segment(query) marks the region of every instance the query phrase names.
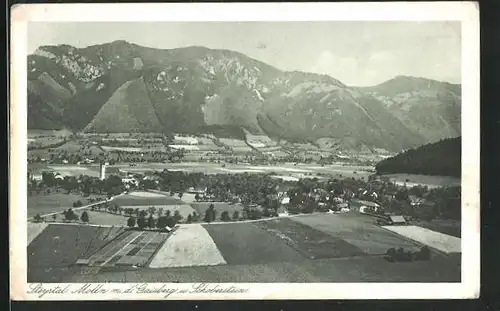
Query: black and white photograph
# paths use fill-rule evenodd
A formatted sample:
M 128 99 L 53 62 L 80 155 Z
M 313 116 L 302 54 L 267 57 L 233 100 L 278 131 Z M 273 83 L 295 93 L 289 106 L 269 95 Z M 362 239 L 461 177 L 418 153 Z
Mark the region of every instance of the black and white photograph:
M 131 293 L 146 294 L 244 295 L 253 284 L 364 283 L 380 287 L 383 283 L 464 284 L 464 236 L 469 233 L 469 251 L 478 252 L 479 204 L 478 192 L 479 146 L 475 143 L 478 127 L 479 94 L 466 90 L 467 85 L 478 88 L 478 73 L 463 74 L 475 65 L 475 54 L 464 61 L 464 51 L 479 50 L 472 40 L 468 50 L 463 46 L 468 31 L 461 19 L 345 19 L 317 20 L 200 20 L 136 19 L 82 20 L 91 10 L 67 10 L 74 18 L 24 20 L 25 42 L 19 44 L 26 54 L 14 55 L 20 64 L 16 86 L 21 119 L 11 118 L 11 127 L 18 126 L 16 142 L 25 153 L 10 156 L 25 166 L 17 168 L 17 190 L 25 189 L 16 206 L 11 205 L 11 232 L 22 232 L 23 270 L 25 290 L 36 297 L 108 294 L 104 284 L 120 284 Z M 474 6 L 466 6 L 468 14 L 477 18 Z M 127 294 L 126 290 L 109 289 L 109 294 Z M 471 206 L 464 215 L 464 205 Z

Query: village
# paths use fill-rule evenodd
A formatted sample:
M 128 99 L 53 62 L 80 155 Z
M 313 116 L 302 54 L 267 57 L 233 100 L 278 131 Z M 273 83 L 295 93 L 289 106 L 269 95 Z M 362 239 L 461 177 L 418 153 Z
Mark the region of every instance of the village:
M 190 197 L 191 202 L 212 202 L 226 203 L 233 206 L 243 206 L 243 212 L 234 221 L 267 217 L 280 217 L 295 214 L 308 214 L 317 212 L 330 213 L 339 213 L 354 212 L 375 216 L 379 224 L 400 224 L 415 221 L 428 221 L 445 218 L 459 220 L 460 206 L 459 191 L 447 188 L 429 189 L 424 186 L 405 187 L 395 185 L 382 176 L 371 175 L 367 180 L 351 178 L 307 178 L 294 181 L 273 178 L 268 174 L 251 173 L 235 174 L 213 174 L 189 173 L 165 170 L 161 171 L 148 171 L 142 174 L 129 172 L 125 169 L 108 168 L 109 163 L 100 163 L 98 176 L 64 176 L 59 172 L 53 170 L 42 171 L 40 175 L 28 175 L 29 192 L 49 191 L 51 187 L 64 189 L 68 193 L 81 193 L 85 196 L 96 195 L 103 197 L 102 206 L 96 205 L 91 208 L 101 210 L 110 210 L 116 213 L 137 217 L 133 206 L 124 207 L 110 199 L 115 195 L 124 195 L 136 191 L 159 191 L 180 199 Z M 234 210 L 228 218 L 226 214 L 219 215 L 221 221 L 229 221 L 234 214 Z M 207 217 L 197 219 L 195 214 L 183 221 L 205 220 Z M 72 207 L 81 207 L 82 202 L 74 202 Z M 37 212 L 36 219 L 41 220 L 43 216 Z M 97 202 L 87 201 L 93 204 Z M 436 207 L 438 201 L 440 206 Z

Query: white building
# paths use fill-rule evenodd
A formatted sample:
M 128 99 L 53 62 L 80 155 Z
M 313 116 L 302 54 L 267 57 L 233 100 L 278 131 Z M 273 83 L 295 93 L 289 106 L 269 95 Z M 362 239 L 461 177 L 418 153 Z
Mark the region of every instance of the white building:
M 100 172 L 99 176 L 100 180 L 104 180 L 106 177 L 106 165 L 105 163 L 101 163 L 100 166 Z
M 285 205 L 290 203 L 290 198 L 288 197 L 284 197 L 281 202 L 281 204 L 284 204 Z

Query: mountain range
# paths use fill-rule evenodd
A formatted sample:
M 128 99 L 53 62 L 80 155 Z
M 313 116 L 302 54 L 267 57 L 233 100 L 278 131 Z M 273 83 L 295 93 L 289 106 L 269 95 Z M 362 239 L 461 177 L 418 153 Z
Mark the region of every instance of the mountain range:
M 81 48 L 65 45 L 39 47 L 34 53 L 28 56 L 28 129 L 57 129 L 66 128 L 75 131 L 103 133 L 122 132 L 206 133 L 233 136 L 246 131 L 254 135 L 265 135 L 276 141 L 306 142 L 344 149 L 382 149 L 395 152 L 447 138 L 460 136 L 461 86 L 422 78 L 399 76 L 379 85 L 368 87 L 350 87 L 330 76 L 296 71 L 283 71 L 238 52 L 212 49 L 196 46 L 172 49 L 159 49 L 144 47 L 124 41 L 113 42 Z

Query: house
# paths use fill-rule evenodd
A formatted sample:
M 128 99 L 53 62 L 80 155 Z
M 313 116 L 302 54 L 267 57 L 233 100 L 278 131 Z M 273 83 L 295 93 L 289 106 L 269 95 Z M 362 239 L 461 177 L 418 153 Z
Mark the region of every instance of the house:
M 277 209 L 278 217 L 285 217 L 289 215 L 289 214 L 286 208 L 282 207 L 280 207 Z
M 395 215 L 397 216 L 389 216 L 390 222 L 390 224 L 397 225 L 401 225 L 406 224 L 406 221 L 404 217 L 399 215 Z
M 281 204 L 285 205 L 290 204 L 290 199 L 289 197 L 285 197 L 281 200 Z
M 344 203 L 344 199 L 340 197 L 335 197 L 332 199 L 333 203 Z
M 410 204 L 413 206 L 417 206 L 423 204 L 425 200 L 414 195 L 409 195 L 408 198 L 410 200 Z
M 347 203 L 341 203 L 337 205 L 337 208 L 342 212 L 348 212 L 350 211 L 349 204 Z
M 374 202 L 362 200 L 357 200 L 357 204 L 358 203 L 364 206 L 374 208 L 372 209 L 376 209 L 380 208 L 380 205 Z
M 60 173 L 56 173 L 54 177 L 55 179 L 60 180 L 64 180 L 64 178 Z

